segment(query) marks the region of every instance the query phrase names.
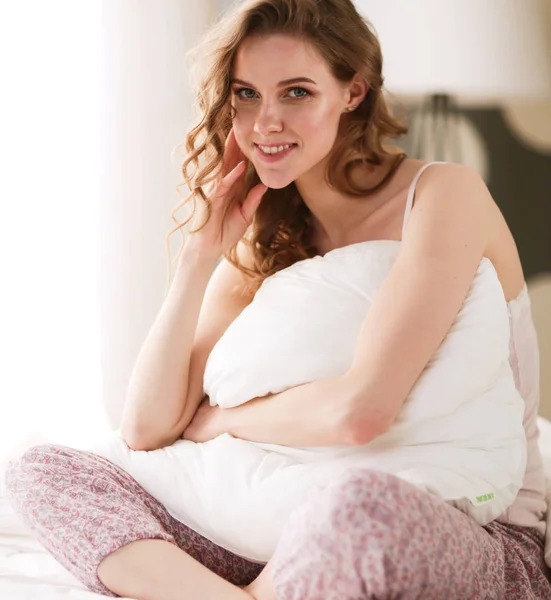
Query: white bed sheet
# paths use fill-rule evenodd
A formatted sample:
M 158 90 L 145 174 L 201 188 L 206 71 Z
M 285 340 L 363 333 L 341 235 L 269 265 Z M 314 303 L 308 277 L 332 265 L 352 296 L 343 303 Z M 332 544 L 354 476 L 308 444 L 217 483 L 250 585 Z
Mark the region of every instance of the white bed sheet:
M 40 546 L 32 537 L 24 524 L 20 522 L 5 500 L 3 472 L 0 468 L 0 600 L 91 600 L 106 597 L 90 591 Z M 548 500 L 551 501 L 551 422 L 540 417 L 540 446 L 543 456 L 548 485 Z

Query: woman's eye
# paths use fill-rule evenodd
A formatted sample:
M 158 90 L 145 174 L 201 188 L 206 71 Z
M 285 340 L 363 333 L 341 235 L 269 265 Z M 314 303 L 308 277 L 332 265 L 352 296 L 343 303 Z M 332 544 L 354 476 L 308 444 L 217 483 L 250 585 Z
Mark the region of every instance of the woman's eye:
M 294 96 L 298 98 L 309 96 L 310 94 L 306 89 L 302 88 L 291 88 L 293 89 L 289 90 L 290 92 L 293 91 L 298 91 L 302 93 L 298 96 Z
M 255 91 L 249 88 L 243 88 L 235 90 L 233 93 L 240 99 L 243 100 L 250 100 L 254 99 Z M 310 92 L 303 88 L 298 87 L 294 88 L 290 88 L 287 92 L 289 94 L 292 92 L 299 92 L 299 94 L 289 96 L 293 99 L 299 99 L 304 98 L 310 95 Z
M 243 96 L 242 93 L 245 92 L 252 92 L 254 96 L 254 91 L 248 88 L 243 88 L 238 90 L 237 90 L 234 92 L 236 96 L 237 96 L 242 99 L 252 99 L 252 97 L 250 96 Z

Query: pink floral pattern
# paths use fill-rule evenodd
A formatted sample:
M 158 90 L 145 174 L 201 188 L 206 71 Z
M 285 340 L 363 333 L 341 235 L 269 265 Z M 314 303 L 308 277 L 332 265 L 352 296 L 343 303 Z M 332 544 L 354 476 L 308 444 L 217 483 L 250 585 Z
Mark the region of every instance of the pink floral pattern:
M 139 539 L 161 539 L 174 543 L 211 570 L 236 585 L 247 585 L 258 576 L 264 565 L 247 561 L 219 547 L 176 520 L 126 472 L 105 459 L 94 454 L 62 446 L 46 445 L 30 448 L 20 459 L 9 464 L 6 473 L 7 496 L 11 505 L 39 541 L 62 565 L 91 590 L 112 597 L 118 596 L 103 585 L 97 574 L 97 566 L 107 555 L 126 544 Z
M 544 536 L 535 529 L 494 522 L 483 528 L 462 513 L 437 498 L 394 476 L 366 469 L 354 469 L 313 490 L 306 502 L 293 513 L 283 532 L 270 565 L 278 600 L 429 600 L 492 599 L 523 600 L 551 598 L 551 585 L 543 557 Z M 247 585 L 258 575 L 263 567 L 224 550 L 177 521 L 128 474 L 108 461 L 91 453 L 60 446 L 38 446 L 30 449 L 19 459 L 10 463 L 6 473 L 6 486 L 10 503 L 43 546 L 63 565 L 90 589 L 108 596 L 116 596 L 97 578 L 97 567 L 103 558 L 118 548 L 132 541 L 145 538 L 163 539 L 177 545 L 214 572 L 236 585 Z
M 551 585 L 543 554 L 544 536 L 535 529 L 493 522 L 483 528 L 466 515 L 438 498 L 393 475 L 366 469 L 353 469 L 314 490 L 287 523 L 270 564 L 278 600 L 434 600 L 489 599 L 510 600 L 551 599 Z

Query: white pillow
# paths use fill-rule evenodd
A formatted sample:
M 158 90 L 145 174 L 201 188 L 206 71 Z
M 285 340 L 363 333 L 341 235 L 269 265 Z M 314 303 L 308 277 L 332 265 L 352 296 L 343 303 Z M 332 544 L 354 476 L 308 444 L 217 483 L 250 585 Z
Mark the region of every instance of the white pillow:
M 391 429 L 366 446 L 296 447 L 251 442 L 224 434 L 200 445 L 183 439 L 170 446 L 150 452 L 133 452 L 115 435 L 90 449 L 126 470 L 177 519 L 219 545 L 245 558 L 266 562 L 273 553 L 287 519 L 314 487 L 342 474 L 347 468 L 364 467 L 389 472 L 437 495 L 484 524 L 494 519 L 511 505 L 522 483 L 526 459 L 523 423 L 524 403 L 516 390 L 508 360 L 509 324 L 506 304 L 496 273 L 488 260 L 481 263 L 465 303 L 447 337 L 419 379 Z M 303 261 L 267 279 L 252 303 L 228 329 L 210 355 L 205 374 L 205 391 L 222 406 L 236 406 L 254 397 L 343 372 L 351 362 L 360 324 L 397 254 L 397 243 L 365 243 L 336 250 L 323 257 Z
M 488 259 L 483 258 L 462 308 L 444 341 L 416 383 L 392 428 L 365 448 L 366 465 L 375 456 L 381 469 L 390 470 L 441 496 L 483 523 L 493 520 L 512 503 L 522 483 L 526 460 L 525 434 L 522 423 L 524 403 L 515 386 L 509 362 L 509 325 L 507 304 L 495 269 Z M 343 374 L 351 364 L 360 328 L 375 296 L 396 258 L 400 243 L 375 241 L 356 244 L 337 249 L 323 256 L 301 261 L 273 275 L 264 282 L 253 301 L 230 326 L 212 350 L 205 369 L 204 390 L 211 402 L 225 408 L 237 406 L 253 398 L 280 391 L 306 383 Z M 387 448 L 402 449 L 389 460 Z

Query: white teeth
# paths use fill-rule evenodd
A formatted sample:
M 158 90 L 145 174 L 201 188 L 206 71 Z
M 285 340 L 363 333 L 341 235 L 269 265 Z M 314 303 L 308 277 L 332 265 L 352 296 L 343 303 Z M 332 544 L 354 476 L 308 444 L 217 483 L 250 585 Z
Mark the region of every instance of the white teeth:
M 287 149 L 291 147 L 293 145 L 284 145 L 286 146 L 273 147 L 259 146 L 259 147 L 264 153 L 269 154 L 275 154 Z

